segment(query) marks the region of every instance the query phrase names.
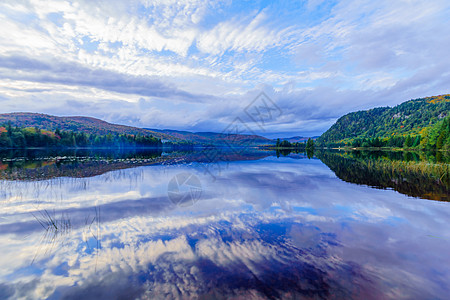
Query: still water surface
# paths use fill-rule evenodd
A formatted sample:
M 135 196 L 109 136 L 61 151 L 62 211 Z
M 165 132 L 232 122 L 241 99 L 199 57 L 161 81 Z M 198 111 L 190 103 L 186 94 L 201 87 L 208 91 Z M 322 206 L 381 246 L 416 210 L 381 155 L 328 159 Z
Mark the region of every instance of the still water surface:
M 316 158 L 309 159 L 303 154 L 276 155 L 266 151 L 256 151 L 243 155 L 230 155 L 225 159 L 209 162 L 199 153 L 167 153 L 112 155 L 85 153 L 74 155 L 34 155 L 31 159 L 17 154 L 2 156 L 2 179 L 0 183 L 0 299 L 170 299 L 174 298 L 227 299 L 234 298 L 265 299 L 446 299 L 450 293 L 450 202 L 427 200 L 426 193 L 415 197 L 394 190 L 392 186 L 375 186 L 370 183 L 340 179 L 341 169 L 333 169 L 333 161 L 319 153 L 327 164 Z M 435 198 L 445 199 L 448 189 L 446 184 Z

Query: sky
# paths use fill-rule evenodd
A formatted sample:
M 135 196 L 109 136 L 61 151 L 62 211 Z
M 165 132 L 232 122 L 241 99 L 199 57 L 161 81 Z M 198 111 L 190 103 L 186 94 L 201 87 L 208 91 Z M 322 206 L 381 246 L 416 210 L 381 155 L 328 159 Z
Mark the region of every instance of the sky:
M 201 1 L 197 0 L 135 1 L 35 1 L 7 0 L 0 3 L 0 113 L 15 112 L 36 112 L 64 116 L 82 115 L 99 118 L 113 123 L 150 128 L 222 132 L 237 119 L 246 125 L 244 131 L 269 137 L 312 136 L 322 134 L 341 116 L 349 112 L 381 106 L 394 106 L 409 99 L 450 93 L 450 0 L 433 0 L 325 1 L 321 0 L 275 1 Z M 261 91 L 267 98 L 266 103 L 277 111 L 262 124 L 245 112 L 258 107 Z

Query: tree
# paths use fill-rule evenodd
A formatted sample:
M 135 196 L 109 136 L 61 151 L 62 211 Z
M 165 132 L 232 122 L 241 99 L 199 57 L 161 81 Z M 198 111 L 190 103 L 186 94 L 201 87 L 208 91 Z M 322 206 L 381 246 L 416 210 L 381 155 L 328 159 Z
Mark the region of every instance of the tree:
M 291 147 L 291 143 L 289 141 L 285 140 L 284 140 L 280 143 L 280 147 L 286 148 Z
M 8 148 L 11 147 L 11 140 L 8 135 L 7 132 L 5 132 L 0 134 L 0 147 Z
M 310 138 L 308 138 L 306 145 L 306 149 L 313 150 L 314 150 L 314 141 Z
M 409 148 L 413 145 L 413 141 L 410 135 L 409 134 L 406 138 L 403 146 L 405 147 L 403 148 Z
M 309 137 L 306 144 L 306 148 L 305 148 L 307 156 L 309 159 L 313 157 L 314 153 L 314 141 L 310 138 Z
M 11 138 L 12 134 L 12 128 L 11 121 L 8 121 L 7 125 L 6 126 L 7 133 L 9 138 Z
M 353 141 L 352 146 L 355 147 L 361 147 L 362 143 L 362 140 L 358 138 L 357 138 Z
M 413 147 L 418 147 L 420 144 L 421 136 L 419 135 L 417 135 L 412 146 Z
M 22 148 L 26 147 L 26 141 L 24 135 L 21 131 L 13 131 L 12 134 L 11 139 L 13 147 Z
M 71 140 L 71 146 L 76 147 L 77 146 L 76 142 L 76 138 L 74 134 L 72 134 L 72 139 L 71 137 L 72 142 Z

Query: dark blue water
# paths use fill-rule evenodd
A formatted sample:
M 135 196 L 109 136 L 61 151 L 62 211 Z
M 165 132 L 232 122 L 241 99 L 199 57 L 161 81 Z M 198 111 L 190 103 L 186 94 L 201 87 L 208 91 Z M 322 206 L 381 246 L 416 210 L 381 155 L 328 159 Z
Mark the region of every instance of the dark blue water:
M 36 180 L 0 180 L 0 299 L 191 299 L 433 299 L 447 299 L 450 294 L 450 203 L 414 198 L 389 189 L 378 189 L 343 181 L 320 160 L 298 155 L 278 157 L 263 153 L 248 159 L 227 160 L 211 163 L 185 158 L 181 164 L 160 162 L 150 165 L 123 168 L 89 176 L 67 176 Z

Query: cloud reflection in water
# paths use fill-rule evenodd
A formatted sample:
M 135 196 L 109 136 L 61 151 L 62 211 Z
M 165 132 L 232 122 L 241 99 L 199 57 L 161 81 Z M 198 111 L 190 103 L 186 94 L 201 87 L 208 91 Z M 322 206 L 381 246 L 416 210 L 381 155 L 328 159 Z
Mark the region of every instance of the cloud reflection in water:
M 0 292 L 7 297 L 84 299 L 95 298 L 240 298 L 360 298 L 369 299 L 392 298 L 442 298 L 450 292 L 446 283 L 450 277 L 448 251 L 450 244 L 450 232 L 445 228 L 450 216 L 450 208 L 444 203 L 415 199 L 387 190 L 377 190 L 340 181 L 327 167 L 317 160 L 295 160 L 288 158 L 267 158 L 260 161 L 232 162 L 214 182 L 194 166 L 146 167 L 138 168 L 140 176 L 133 184 L 121 177 L 105 180 L 106 174 L 88 179 L 87 189 L 71 190 L 72 180 L 40 191 L 40 198 L 47 200 L 34 206 L 35 210 L 53 206 L 56 214 L 63 213 L 70 218 L 73 226 L 64 243 L 48 253 L 43 253 L 31 264 L 36 249 L 41 243 L 40 228 L 30 215 L 30 204 L 37 199 L 31 194 L 24 194 L 15 203 L 5 199 L 6 210 L 2 212 L 0 257 Z M 193 206 L 177 207 L 167 197 L 167 182 L 180 171 L 192 172 L 201 180 L 204 190 L 202 198 Z M 101 213 L 98 224 L 88 225 L 85 220 L 96 206 Z M 101 232 L 99 247 L 91 247 L 94 241 L 88 229 Z M 51 202 L 54 192 L 59 192 L 64 198 Z M 119 172 L 137 172 L 133 169 Z

